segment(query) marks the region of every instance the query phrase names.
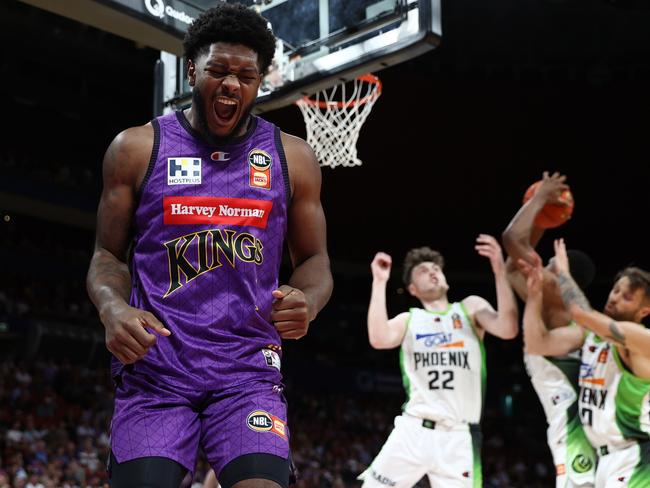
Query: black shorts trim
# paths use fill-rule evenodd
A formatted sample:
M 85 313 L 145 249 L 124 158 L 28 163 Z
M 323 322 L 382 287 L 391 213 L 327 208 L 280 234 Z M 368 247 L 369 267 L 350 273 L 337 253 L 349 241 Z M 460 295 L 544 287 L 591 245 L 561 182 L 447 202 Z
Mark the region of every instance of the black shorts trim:
M 229 488 L 241 481 L 251 479 L 266 479 L 277 483 L 284 488 L 288 488 L 289 484 L 290 464 L 290 460 L 275 455 L 264 453 L 253 453 L 240 456 L 229 462 L 221 471 L 217 477 L 222 488 Z

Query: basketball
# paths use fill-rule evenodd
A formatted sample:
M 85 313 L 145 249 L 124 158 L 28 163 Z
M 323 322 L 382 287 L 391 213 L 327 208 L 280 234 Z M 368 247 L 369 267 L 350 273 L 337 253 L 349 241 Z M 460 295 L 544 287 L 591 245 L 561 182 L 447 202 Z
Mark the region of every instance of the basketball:
M 572 217 L 574 206 L 574 199 L 570 190 L 564 190 L 560 197 L 561 201 L 566 202 L 568 205 L 546 204 L 538 214 L 534 222 L 536 226 L 545 229 L 554 228 L 563 224 Z M 535 193 L 541 183 L 541 180 L 532 184 L 525 193 L 523 200 L 525 204 Z

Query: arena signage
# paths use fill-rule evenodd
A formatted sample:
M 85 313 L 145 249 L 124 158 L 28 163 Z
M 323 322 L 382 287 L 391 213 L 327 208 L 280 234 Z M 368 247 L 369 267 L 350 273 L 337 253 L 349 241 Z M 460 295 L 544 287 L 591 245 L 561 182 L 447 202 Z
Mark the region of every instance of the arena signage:
M 176 31 L 181 35 L 187 30 L 187 28 L 202 11 L 190 5 L 178 0 L 141 0 L 137 3 L 132 0 L 102 0 L 106 4 L 118 4 L 120 9 L 126 8 L 131 11 L 131 14 L 137 16 L 146 16 L 149 23 L 152 23 L 162 28 L 171 28 Z

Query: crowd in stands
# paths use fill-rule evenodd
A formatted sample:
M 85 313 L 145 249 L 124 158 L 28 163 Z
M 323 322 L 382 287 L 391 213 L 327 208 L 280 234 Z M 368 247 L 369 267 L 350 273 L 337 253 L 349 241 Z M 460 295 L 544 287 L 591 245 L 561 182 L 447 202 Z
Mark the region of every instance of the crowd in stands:
M 338 285 L 330 303 L 321 313 L 304 339 L 286 344 L 283 368 L 286 378 L 293 456 L 299 473 L 297 488 L 360 487 L 357 476 L 368 466 L 383 444 L 405 397 L 399 386 L 398 361 L 395 351 L 376 351 L 369 347 L 364 323 L 368 304 L 348 299 L 369 282 L 365 276 L 337 278 Z M 10 342 L 0 333 L 0 488 L 105 487 L 113 384 L 108 372 L 108 355 L 102 343 L 98 345 L 93 362 L 82 344 L 75 346 L 73 338 L 64 346 L 54 345 L 57 338 L 44 335 L 34 355 L 27 358 L 7 351 L 29 350 Z M 0 323 L 18 321 L 23 328 L 29 322 L 70 324 L 103 333 L 83 285 L 92 247 L 92 232 L 62 227 L 55 223 L 18 216 L 0 221 L 0 251 L 5 257 L 0 264 L 4 279 L 0 286 Z M 553 485 L 554 471 L 545 441 L 544 416 L 521 365 L 521 342 L 488 339 L 488 393 L 483 425 L 484 438 L 482 460 L 485 488 L 539 488 Z M 193 488 L 199 488 L 209 466 L 201 456 L 196 468 Z M 393 308 L 407 308 L 407 303 L 392 303 Z M 504 397 L 509 396 L 510 408 L 503 408 Z M 425 477 L 418 486 L 429 486 Z M 84 354 L 71 354 L 76 347 Z
M 0 363 L 0 488 L 107 487 L 106 461 L 109 447 L 108 431 L 112 409 L 112 383 L 106 368 L 91 368 L 66 361 L 38 359 L 28 363 L 5 358 Z M 358 487 L 357 476 L 369 465 L 390 432 L 394 416 L 399 413 L 403 395 L 374 393 L 354 394 L 301 392 L 294 389 L 287 391 L 289 406 L 293 457 L 298 470 L 297 488 Z M 538 488 L 551 486 L 554 478 L 542 430 L 530 431 L 531 420 L 523 417 L 506 418 L 497 410 L 488 410 L 485 417 L 483 455 L 484 486 L 488 488 Z M 198 488 L 209 467 L 201 457 L 195 473 L 193 487 Z M 424 478 L 419 486 L 429 486 Z

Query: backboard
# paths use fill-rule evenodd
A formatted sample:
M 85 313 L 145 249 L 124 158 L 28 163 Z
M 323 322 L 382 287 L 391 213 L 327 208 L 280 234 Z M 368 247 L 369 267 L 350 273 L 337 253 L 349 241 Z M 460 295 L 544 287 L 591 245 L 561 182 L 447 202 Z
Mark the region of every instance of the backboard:
M 242 3 L 258 10 L 268 21 L 278 40 L 274 62 L 260 90 L 254 112 L 261 113 L 292 104 L 303 96 L 310 95 L 330 87 L 408 60 L 435 48 L 441 40 L 441 23 L 440 0 L 225 0 L 229 3 Z M 182 95 L 167 101 L 167 105 L 178 107 L 189 101 L 189 88 L 183 82 Z M 193 0 L 193 4 L 204 9 L 214 5 L 213 0 Z M 181 79 L 186 78 L 179 73 Z
M 374 72 L 417 56 L 436 47 L 441 40 L 440 0 L 246 0 L 242 2 L 256 8 L 269 22 L 274 33 L 279 40 L 273 66 L 260 90 L 256 107 L 258 113 L 291 104 L 303 96 L 312 94 L 369 72 Z

